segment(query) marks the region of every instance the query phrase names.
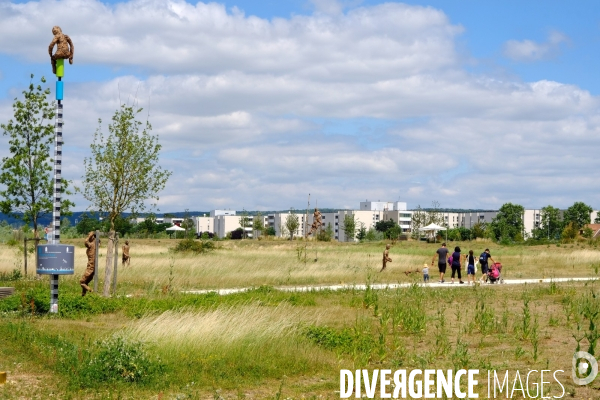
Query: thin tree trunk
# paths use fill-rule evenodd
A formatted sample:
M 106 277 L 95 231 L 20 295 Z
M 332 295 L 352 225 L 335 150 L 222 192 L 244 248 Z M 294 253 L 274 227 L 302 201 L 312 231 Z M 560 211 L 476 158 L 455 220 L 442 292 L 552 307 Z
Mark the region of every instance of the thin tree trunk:
M 110 297 L 110 292 L 112 280 L 113 262 L 114 245 L 115 235 L 115 230 L 110 230 L 108 239 L 106 257 L 105 277 L 104 281 L 103 294 L 104 297 Z M 97 252 L 100 249 L 96 249 Z

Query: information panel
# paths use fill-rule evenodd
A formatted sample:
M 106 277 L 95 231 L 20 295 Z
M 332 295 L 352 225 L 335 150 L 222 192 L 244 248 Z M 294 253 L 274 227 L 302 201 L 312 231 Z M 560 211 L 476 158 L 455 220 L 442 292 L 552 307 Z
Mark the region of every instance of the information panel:
M 37 245 L 37 255 L 38 261 L 37 268 L 37 274 L 60 275 L 69 275 L 74 274 L 74 254 L 75 246 L 71 245 L 54 244 Z

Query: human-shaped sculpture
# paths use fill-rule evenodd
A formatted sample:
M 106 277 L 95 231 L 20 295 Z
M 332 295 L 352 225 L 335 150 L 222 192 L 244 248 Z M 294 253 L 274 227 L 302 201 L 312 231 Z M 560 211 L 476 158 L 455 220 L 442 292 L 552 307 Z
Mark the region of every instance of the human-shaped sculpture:
M 122 265 L 124 266 L 127 265 L 125 264 L 130 265 L 130 256 L 129 252 L 130 248 L 129 243 L 126 239 L 125 243 L 126 244 L 122 246 Z
M 313 234 L 323 225 L 322 220 L 322 216 L 320 212 L 319 212 L 317 208 L 316 207 L 313 216 L 313 222 L 312 224 L 309 232 L 307 232 L 306 237 Z
M 388 262 L 392 262 L 392 260 L 389 256 L 389 254 L 390 244 L 386 244 L 386 247 L 383 253 L 382 268 L 380 271 L 381 272 L 386 269 L 387 264 Z
M 92 292 L 93 291 L 88 285 L 94 277 L 95 271 L 96 240 L 96 236 L 94 231 L 90 231 L 88 236 L 85 240 L 86 252 L 88 259 L 87 267 L 80 281 L 80 284 L 82 288 L 82 296 L 85 296 L 88 291 Z
M 61 28 L 58 26 L 53 26 L 52 31 L 54 37 L 50 44 L 48 48 L 49 54 L 51 58 L 51 62 L 53 69 L 53 73 L 56 74 L 56 59 L 68 59 L 70 64 L 73 64 L 74 48 L 73 42 L 68 35 L 63 34 Z M 57 47 L 56 53 L 52 54 L 55 44 Z

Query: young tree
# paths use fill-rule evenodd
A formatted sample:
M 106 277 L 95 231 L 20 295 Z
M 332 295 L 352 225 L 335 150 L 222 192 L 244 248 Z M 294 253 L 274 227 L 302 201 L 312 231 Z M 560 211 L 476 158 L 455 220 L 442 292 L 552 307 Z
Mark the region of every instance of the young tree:
M 471 232 L 472 230 L 472 236 L 474 239 L 477 238 L 482 238 L 486 237 L 487 224 L 484 222 L 478 222 L 473 225 Z
M 150 134 L 151 126 L 147 120 L 144 126 L 136 117 L 142 109 L 134 110 L 132 106 L 122 105 L 114 114 L 108 128 L 109 134 L 105 137 L 102 132 L 100 120 L 91 145 L 91 157 L 84 159 L 85 174 L 83 178 L 83 196 L 91 203 L 91 207 L 106 214 L 110 222 L 109 240 L 108 241 L 103 295 L 108 297 L 111 284 L 115 230 L 115 220 L 122 213 L 128 210 L 134 215 L 147 209 L 146 200 L 159 200 L 158 194 L 165 186 L 171 172 L 162 169 L 158 164 L 161 146 L 158 142 L 158 137 Z
M 560 236 L 562 232 L 563 228 L 563 223 L 561 219 L 561 214 L 559 209 L 549 205 L 542 208 L 541 211 L 541 221 L 538 231 L 537 229 L 534 233 L 537 238 L 541 238 L 554 239 Z
M 189 209 L 185 209 L 183 220 L 180 225 L 180 227 L 185 229 L 185 238 L 194 238 L 196 235 L 196 224 L 189 212 Z
M 427 215 L 425 223 L 424 227 L 425 226 L 431 224 L 444 225 L 442 224 L 447 225 L 444 220 L 444 216 L 440 210 L 440 203 L 436 201 L 432 201 L 432 208 L 427 211 Z
M 361 242 L 363 242 L 366 238 L 367 231 L 364 223 L 360 222 L 360 226 L 356 235 L 356 239 L 357 239 Z
M 0 211 L 33 226 L 34 236 L 38 238 L 38 224 L 39 218 L 53 211 L 53 181 L 50 151 L 54 138 L 54 126 L 53 119 L 55 115 L 54 102 L 48 102 L 47 97 L 50 93 L 50 88 L 43 89 L 41 84 L 35 85 L 31 81 L 28 90 L 23 91 L 24 100 L 15 99 L 13 104 L 14 120 L 9 120 L 7 124 L 0 125 L 4 135 L 10 137 L 8 149 L 11 155 L 2 159 L 0 178 L 0 184 L 5 185 L 5 190 L 0 191 Z M 74 204 L 63 197 L 61 205 L 61 211 L 63 215 L 69 215 L 69 208 Z M 63 193 L 70 194 L 67 190 L 67 181 L 63 179 L 62 184 Z M 42 76 L 41 83 L 47 82 Z
M 421 208 L 419 204 L 414 212 L 413 211 L 411 222 L 411 235 L 413 239 L 418 239 L 421 237 L 421 233 L 420 228 L 421 228 L 427 225 L 426 220 L 427 222 L 427 215 Z
M 241 214 L 239 219 L 239 223 L 240 227 L 243 231 L 242 236 L 242 238 L 247 238 L 246 229 L 252 227 L 252 223 L 249 216 L 247 211 L 244 209 Z
M 320 241 L 330 242 L 333 239 L 334 235 L 333 229 L 331 225 L 331 223 L 328 223 L 326 228 L 324 229 L 319 229 L 318 233 L 317 234 L 317 240 Z
M 294 235 L 300 225 L 299 220 L 298 214 L 295 214 L 293 208 L 291 208 L 286 220 L 285 224 L 285 228 L 289 234 L 290 236 L 290 240 L 293 240 Z
M 491 228 L 495 238 L 497 240 L 503 239 L 512 241 L 519 238 L 519 234 L 522 241 L 522 234 L 524 227 L 523 219 L 524 207 L 520 205 L 509 203 L 504 203 L 491 223 Z
M 343 226 L 343 230 L 345 235 L 346 241 L 348 241 L 353 240 L 355 235 L 356 227 L 355 215 L 353 214 L 346 214 L 344 217 Z
M 575 229 L 580 229 L 586 225 L 591 223 L 591 215 L 593 208 L 582 202 L 576 202 L 564 212 L 564 221 L 565 225 L 572 223 Z
M 253 220 L 252 227 L 252 228 L 254 232 L 254 236 L 257 240 L 260 233 L 261 234 L 264 232 L 265 228 L 264 224 L 264 220 L 260 212 L 258 212 L 256 216 L 255 215 Z

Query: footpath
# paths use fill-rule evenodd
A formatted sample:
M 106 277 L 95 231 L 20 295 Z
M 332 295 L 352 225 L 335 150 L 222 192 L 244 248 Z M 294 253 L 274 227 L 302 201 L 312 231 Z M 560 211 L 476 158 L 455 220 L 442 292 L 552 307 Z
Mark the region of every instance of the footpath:
M 352 285 L 348 284 L 341 284 L 337 285 L 291 286 L 274 286 L 275 290 L 286 292 L 305 292 L 329 290 L 330 291 L 353 290 L 366 290 L 367 285 L 363 284 Z M 499 284 L 494 284 L 482 283 L 481 286 L 490 287 L 494 287 L 506 285 L 515 285 L 548 283 L 583 282 L 599 280 L 597 278 L 547 278 L 543 279 L 507 279 Z M 199 294 L 216 293 L 220 295 L 226 295 L 240 293 L 255 289 L 257 287 L 247 287 L 245 288 L 211 289 L 201 290 L 190 290 L 184 291 L 184 293 Z M 423 287 L 438 288 L 468 288 L 474 286 L 467 284 L 459 284 L 457 280 L 453 285 L 448 281 L 442 283 L 431 281 L 431 283 L 426 283 L 418 282 L 417 284 Z M 370 285 L 370 289 L 380 290 L 410 287 L 414 283 L 389 283 L 387 284 L 374 284 Z

